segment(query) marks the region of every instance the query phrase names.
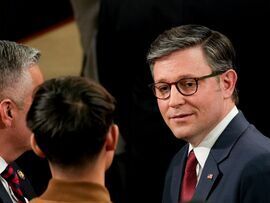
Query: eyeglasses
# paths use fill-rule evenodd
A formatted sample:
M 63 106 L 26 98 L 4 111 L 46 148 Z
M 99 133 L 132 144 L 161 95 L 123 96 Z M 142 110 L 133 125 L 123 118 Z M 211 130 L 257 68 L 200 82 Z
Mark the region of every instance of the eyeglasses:
M 217 76 L 227 71 L 214 71 L 216 72 L 212 72 L 211 74 L 200 77 L 194 78 L 183 78 L 175 82 L 171 83 L 161 82 L 150 84 L 149 86 L 153 91 L 154 95 L 159 99 L 160 99 L 164 100 L 169 98 L 171 93 L 171 86 L 174 85 L 175 85 L 178 92 L 185 96 L 190 96 L 196 93 L 198 89 L 198 81 L 201 80 L 208 78 Z

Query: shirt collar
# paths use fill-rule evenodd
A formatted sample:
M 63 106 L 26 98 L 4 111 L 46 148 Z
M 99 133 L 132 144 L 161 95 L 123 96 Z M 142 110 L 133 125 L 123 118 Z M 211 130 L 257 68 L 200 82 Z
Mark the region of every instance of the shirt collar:
M 7 163 L 0 155 L 0 174 L 4 171 L 8 164 Z
M 203 168 L 210 151 L 212 147 L 221 134 L 230 122 L 237 114 L 239 112 L 236 106 L 234 106 L 230 112 L 225 116 L 221 122 L 217 124 L 215 128 L 207 135 L 197 147 L 193 147 L 190 143 L 189 146 L 189 152 L 193 149 L 198 162 L 200 164 L 201 168 Z

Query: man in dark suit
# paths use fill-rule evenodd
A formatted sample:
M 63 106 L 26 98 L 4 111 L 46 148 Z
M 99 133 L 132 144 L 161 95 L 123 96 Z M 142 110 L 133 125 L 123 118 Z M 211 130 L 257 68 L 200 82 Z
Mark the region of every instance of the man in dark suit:
M 26 114 L 32 101 L 32 94 L 34 89 L 44 81 L 38 63 L 40 56 L 40 52 L 36 49 L 18 43 L 7 41 L 0 41 L 0 127 L 0 171 L 1 175 L 0 178 L 1 182 L 0 187 L 0 197 L 4 203 L 21 202 L 13 191 L 8 188 L 13 188 L 8 182 L 3 174 L 7 166 L 11 165 L 19 178 L 23 198 L 30 200 L 34 195 L 33 189 L 23 174 L 18 168 L 14 162 L 17 158 L 25 152 L 31 149 L 30 140 L 31 131 L 26 127 Z
M 151 86 L 156 97 L 159 108 L 165 122 L 173 132 L 176 138 L 189 142 L 174 156 L 167 173 L 163 195 L 163 203 L 171 203 L 195 201 L 242 203 L 253 202 L 270 202 L 270 193 L 267 191 L 270 185 L 270 169 L 269 164 L 261 164 L 262 157 L 270 158 L 270 139 L 266 137 L 247 121 L 241 111 L 237 110 L 238 96 L 236 89 L 237 75 L 235 69 L 235 51 L 229 39 L 221 33 L 199 25 L 185 25 L 170 29 L 159 36 L 152 44 L 148 56 L 154 82 Z M 256 178 L 259 176 L 264 178 Z
M 254 72 L 254 67 L 261 67 L 262 72 L 267 66 L 269 41 L 265 40 L 261 43 L 250 43 L 250 39 L 260 39 L 270 33 L 264 28 L 269 18 L 269 2 L 262 0 L 257 1 L 231 0 L 202 0 L 198 1 L 192 0 L 170 0 L 166 1 L 160 0 L 101 0 L 97 42 L 97 57 L 99 77 L 99 81 L 115 96 L 118 103 L 116 122 L 119 123 L 120 131 L 126 142 L 126 150 L 128 157 L 128 171 L 130 190 L 128 194 L 130 198 L 128 202 L 160 202 L 163 179 L 167 165 L 175 152 L 184 144 L 180 141 L 175 140 L 172 134 L 163 123 L 155 102 L 147 86 L 152 80 L 145 58 L 150 44 L 161 32 L 172 27 L 189 23 L 201 24 L 223 32 L 232 39 L 238 54 L 237 66 L 240 70 L 239 94 L 241 99 L 238 106 L 245 112 L 245 116 L 251 121 L 265 134 L 270 136 L 270 130 L 267 119 L 262 116 L 258 116 L 258 112 L 264 112 L 269 116 L 269 108 L 264 108 L 269 104 L 267 99 L 258 100 L 257 97 L 250 97 L 250 90 L 255 87 L 259 95 L 264 95 L 268 90 L 268 75 L 258 71 Z M 261 50 L 251 52 L 250 50 Z M 150 186 L 152 190 L 148 191 Z

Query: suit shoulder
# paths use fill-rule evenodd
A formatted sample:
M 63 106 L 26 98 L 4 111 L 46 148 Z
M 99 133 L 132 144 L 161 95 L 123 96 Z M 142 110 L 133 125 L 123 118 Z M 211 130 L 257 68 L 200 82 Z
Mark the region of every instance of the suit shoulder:
M 252 125 L 249 125 L 249 126 L 245 132 L 243 137 L 242 135 L 240 139 L 243 144 L 246 143 L 249 149 L 258 149 L 255 151 L 261 151 L 261 153 L 266 153 L 264 154 L 270 153 L 270 138 L 264 135 Z
M 242 176 L 246 176 L 249 177 L 255 175 L 257 179 L 261 175 L 265 176 L 266 174 L 270 179 L 270 153 L 264 153 L 266 154 L 261 154 L 257 156 L 256 156 L 249 161 L 246 165 L 244 170 L 243 171 Z

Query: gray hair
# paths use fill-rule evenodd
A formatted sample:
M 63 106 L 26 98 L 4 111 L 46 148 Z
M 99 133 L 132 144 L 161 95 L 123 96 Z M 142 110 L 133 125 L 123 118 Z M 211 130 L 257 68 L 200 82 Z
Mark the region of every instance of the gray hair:
M 30 88 L 32 84 L 32 79 L 28 70 L 32 65 L 38 64 L 40 56 L 40 51 L 34 48 L 29 47 L 25 45 L 10 41 L 0 40 L 0 101 L 5 98 L 9 98 L 13 100 L 21 109 L 23 105 L 26 93 Z
M 200 46 L 202 49 L 208 63 L 213 72 L 218 71 L 225 71 L 231 69 L 236 69 L 235 64 L 235 51 L 231 42 L 227 37 L 219 32 L 210 29 L 204 26 L 198 25 L 182 25 L 171 29 L 166 31 L 157 37 L 155 41 L 151 45 L 150 49 L 147 55 L 147 60 L 150 66 L 151 71 L 153 74 L 153 68 L 155 61 L 176 51 L 182 50 L 193 47 Z M 233 94 L 234 103 L 238 103 L 238 94 L 236 88 Z

